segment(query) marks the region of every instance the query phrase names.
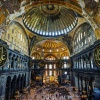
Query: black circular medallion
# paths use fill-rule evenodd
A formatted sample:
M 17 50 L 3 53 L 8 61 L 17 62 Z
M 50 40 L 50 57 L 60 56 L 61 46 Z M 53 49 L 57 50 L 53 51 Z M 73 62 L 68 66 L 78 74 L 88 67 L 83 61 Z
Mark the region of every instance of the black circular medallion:
M 95 48 L 94 53 L 94 60 L 97 66 L 100 66 L 100 45 L 99 45 Z
M 4 66 L 7 60 L 7 49 L 4 47 L 6 46 L 0 45 L 0 67 Z

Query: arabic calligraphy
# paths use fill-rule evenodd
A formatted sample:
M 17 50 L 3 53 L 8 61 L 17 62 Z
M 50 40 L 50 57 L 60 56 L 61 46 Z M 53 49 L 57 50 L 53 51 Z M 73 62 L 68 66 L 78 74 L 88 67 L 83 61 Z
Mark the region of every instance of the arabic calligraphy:
M 7 59 L 7 51 L 5 47 L 1 45 L 0 46 L 0 66 L 3 66 L 5 63 Z
M 97 66 L 100 66 L 100 45 L 96 47 L 94 53 L 94 59 Z
M 1 47 L 0 50 L 0 62 L 3 60 L 5 60 L 5 57 L 4 59 L 5 55 L 3 53 L 3 47 Z

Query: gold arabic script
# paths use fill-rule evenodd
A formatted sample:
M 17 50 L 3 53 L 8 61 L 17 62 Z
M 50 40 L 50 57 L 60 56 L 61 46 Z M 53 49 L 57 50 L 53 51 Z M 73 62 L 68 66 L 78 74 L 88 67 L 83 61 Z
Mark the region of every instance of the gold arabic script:
M 100 66 L 100 46 L 99 46 L 97 47 L 96 48 L 94 54 L 95 61 L 98 66 Z
M 1 47 L 0 50 L 0 63 L 5 60 L 5 57 L 3 47 Z

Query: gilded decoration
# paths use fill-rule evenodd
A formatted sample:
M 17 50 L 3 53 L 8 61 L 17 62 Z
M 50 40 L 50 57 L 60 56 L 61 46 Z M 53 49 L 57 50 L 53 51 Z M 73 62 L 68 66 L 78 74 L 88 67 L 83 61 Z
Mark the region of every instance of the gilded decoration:
M 95 35 L 98 41 L 99 38 L 100 40 L 100 28 L 96 28 L 95 31 Z
M 99 44 L 96 48 L 95 46 L 94 55 L 94 59 L 95 63 L 99 68 L 100 66 L 100 46 Z
M 2 45 L 0 45 L 0 67 L 4 66 L 7 60 L 7 49 Z

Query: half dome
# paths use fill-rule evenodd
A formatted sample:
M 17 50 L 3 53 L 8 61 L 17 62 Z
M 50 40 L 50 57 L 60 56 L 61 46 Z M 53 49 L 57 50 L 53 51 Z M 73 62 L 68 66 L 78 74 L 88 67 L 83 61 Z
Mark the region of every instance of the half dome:
M 65 52 L 65 51 L 69 53 L 67 54 L 70 55 L 69 51 L 66 45 L 62 42 L 57 40 L 50 39 L 48 40 L 44 40 L 37 43 L 36 46 L 35 45 L 33 49 L 38 52 L 50 53 L 51 52 L 52 53 Z

